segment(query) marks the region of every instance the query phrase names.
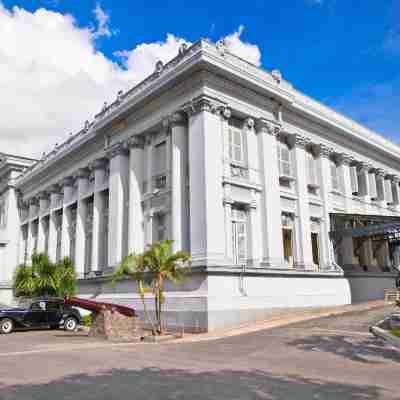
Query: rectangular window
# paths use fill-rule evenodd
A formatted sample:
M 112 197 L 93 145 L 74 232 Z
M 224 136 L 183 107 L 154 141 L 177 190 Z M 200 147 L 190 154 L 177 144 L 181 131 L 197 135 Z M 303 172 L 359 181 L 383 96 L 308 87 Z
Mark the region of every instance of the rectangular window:
M 339 179 L 338 168 L 335 162 L 333 161 L 331 161 L 331 178 L 332 190 L 336 191 L 340 191 L 340 183 Z
M 316 232 L 312 232 L 311 235 L 312 251 L 313 261 L 314 265 L 319 267 L 320 263 L 320 259 L 319 242 L 319 234 Z
M 290 151 L 287 145 L 283 143 L 279 143 L 277 147 L 278 155 L 278 159 L 279 173 L 280 177 L 292 177 L 292 169 L 291 164 Z
M 153 160 L 153 176 L 156 176 L 161 175 L 166 173 L 167 166 L 166 159 L 166 142 L 164 141 L 154 146 Z
M 155 217 L 155 235 L 156 241 L 162 241 L 167 239 L 166 230 L 166 215 L 164 214 L 157 214 Z
M 289 266 L 293 266 L 294 262 L 293 255 L 293 234 L 292 229 L 284 228 L 282 229 L 283 243 L 284 260 Z
M 232 237 L 233 253 L 234 263 L 238 265 L 247 263 L 247 214 L 245 210 L 237 208 L 232 208 Z
M 229 156 L 232 161 L 240 163 L 244 162 L 244 153 L 243 134 L 241 129 L 235 126 L 229 126 L 229 130 L 228 134 L 229 138 Z

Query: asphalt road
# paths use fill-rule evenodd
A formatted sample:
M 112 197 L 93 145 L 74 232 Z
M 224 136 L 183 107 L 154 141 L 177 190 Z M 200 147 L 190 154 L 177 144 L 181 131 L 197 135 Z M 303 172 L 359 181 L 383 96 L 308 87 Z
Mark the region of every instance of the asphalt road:
M 266 399 L 270 400 L 283 399 L 363 399 L 400 399 L 400 352 L 371 336 L 368 332 L 369 324 L 381 319 L 391 308 L 377 310 L 338 317 L 325 318 L 283 327 L 218 340 L 179 344 L 118 344 L 114 345 L 80 336 L 73 336 L 57 331 L 26 332 L 0 336 L 0 400 L 41 400 L 92 399 L 100 400 L 127 399 L 195 399 Z

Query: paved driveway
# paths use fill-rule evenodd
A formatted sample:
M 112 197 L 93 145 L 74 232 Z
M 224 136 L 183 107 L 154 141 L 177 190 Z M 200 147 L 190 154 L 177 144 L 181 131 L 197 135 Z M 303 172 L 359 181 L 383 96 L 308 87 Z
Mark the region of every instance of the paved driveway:
M 371 336 L 368 332 L 369 325 L 389 312 L 387 308 L 351 315 L 315 320 L 285 327 L 212 341 L 180 344 L 164 344 L 110 345 L 101 341 L 88 341 L 84 338 L 70 338 L 56 332 L 45 333 L 35 332 L 0 337 L 0 399 L 44 400 L 51 399 L 108 399 L 230 399 L 308 399 L 400 399 L 400 353 L 396 350 Z M 65 344 L 71 339 L 71 349 Z

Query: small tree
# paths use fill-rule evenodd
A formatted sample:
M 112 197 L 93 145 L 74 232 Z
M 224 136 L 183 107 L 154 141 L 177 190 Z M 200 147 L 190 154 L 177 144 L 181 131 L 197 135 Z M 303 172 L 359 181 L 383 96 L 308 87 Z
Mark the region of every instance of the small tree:
M 151 324 L 153 333 L 161 334 L 163 330 L 162 321 L 162 306 L 165 300 L 164 292 L 166 281 L 171 281 L 174 285 L 183 282 L 189 269 L 190 257 L 188 253 L 180 251 L 174 253 L 172 249 L 172 240 L 166 240 L 161 242 L 157 242 L 148 247 L 143 253 L 138 255 L 133 254 L 124 258 L 114 275 L 115 279 L 120 279 L 125 275 L 129 276 L 135 280 L 143 305 L 145 317 Z M 145 302 L 145 292 L 150 292 L 154 295 L 155 313 L 156 324 L 152 322 L 149 316 Z
M 73 295 L 76 291 L 76 276 L 74 268 L 68 257 L 57 263 L 52 263 L 46 254 L 41 253 L 32 255 L 31 260 L 31 266 L 19 265 L 14 274 L 13 286 L 17 297 L 20 296 L 34 297 L 47 296 L 58 296 L 62 297 L 66 295 Z

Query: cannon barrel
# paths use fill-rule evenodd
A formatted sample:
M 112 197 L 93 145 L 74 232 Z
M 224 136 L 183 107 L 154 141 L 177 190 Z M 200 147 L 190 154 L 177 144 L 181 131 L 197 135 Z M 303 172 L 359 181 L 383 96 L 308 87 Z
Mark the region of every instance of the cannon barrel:
M 94 312 L 100 312 L 105 310 L 116 311 L 123 315 L 129 317 L 133 317 L 136 315 L 134 309 L 129 307 L 110 303 L 94 301 L 94 300 L 83 299 L 76 297 L 64 297 L 64 303 L 68 305 L 75 306 Z

